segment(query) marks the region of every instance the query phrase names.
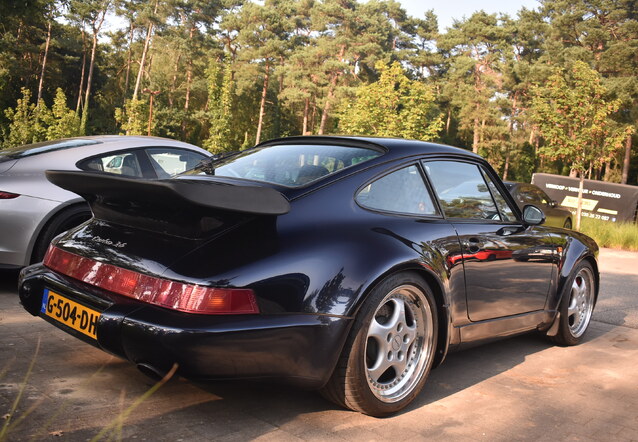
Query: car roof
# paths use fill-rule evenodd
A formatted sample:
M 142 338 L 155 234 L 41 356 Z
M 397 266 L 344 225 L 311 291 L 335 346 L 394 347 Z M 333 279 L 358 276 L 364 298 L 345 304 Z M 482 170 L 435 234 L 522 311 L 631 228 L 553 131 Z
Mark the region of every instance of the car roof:
M 61 139 L 20 146 L 13 148 L 6 149 L 0 152 L 0 157 L 4 157 L 8 159 L 16 159 L 39 156 L 43 154 L 60 155 L 66 155 L 70 152 L 81 152 L 81 155 L 89 155 L 95 153 L 99 153 L 124 149 L 151 146 L 161 146 L 182 147 L 191 150 L 206 152 L 197 146 L 174 140 L 158 137 L 142 136 L 100 135 L 98 136 L 90 136 Z
M 482 159 L 482 157 L 467 150 L 447 145 L 417 140 L 383 137 L 372 137 L 341 135 L 329 136 L 296 136 L 269 140 L 255 147 L 277 144 L 296 144 L 326 143 L 359 146 L 373 148 L 382 149 L 386 154 L 383 159 L 407 157 L 415 155 L 434 155 L 441 154 L 459 156 L 464 156 L 477 159 Z

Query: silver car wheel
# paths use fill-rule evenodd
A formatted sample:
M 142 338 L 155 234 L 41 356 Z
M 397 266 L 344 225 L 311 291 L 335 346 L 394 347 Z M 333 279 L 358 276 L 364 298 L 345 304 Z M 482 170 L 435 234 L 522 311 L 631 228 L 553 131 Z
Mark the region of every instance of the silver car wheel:
M 569 331 L 573 337 L 578 338 L 584 334 L 590 322 L 594 304 L 594 285 L 593 276 L 588 267 L 583 267 L 574 278 L 570 292 L 570 297 L 567 309 L 568 317 Z
M 365 352 L 365 364 L 368 385 L 376 398 L 386 403 L 393 403 L 401 400 L 413 391 L 423 376 L 433 354 L 434 338 L 432 311 L 429 303 L 421 290 L 413 285 L 403 285 L 396 288 L 386 295 L 375 312 L 368 328 Z

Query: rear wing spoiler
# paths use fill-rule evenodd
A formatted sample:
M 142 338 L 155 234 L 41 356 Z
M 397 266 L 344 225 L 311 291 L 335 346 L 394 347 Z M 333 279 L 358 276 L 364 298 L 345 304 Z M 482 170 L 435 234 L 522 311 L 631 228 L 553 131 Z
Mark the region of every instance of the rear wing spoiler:
M 289 212 L 290 206 L 288 199 L 274 188 L 240 184 L 236 185 L 214 180 L 180 179 L 153 180 L 125 177 L 97 172 L 47 170 L 45 175 L 51 183 L 82 196 L 90 205 L 95 218 L 136 227 L 141 227 L 151 230 L 159 230 L 164 233 L 190 237 L 200 237 L 208 231 L 215 230 L 223 224 L 255 215 L 268 216 L 278 216 Z

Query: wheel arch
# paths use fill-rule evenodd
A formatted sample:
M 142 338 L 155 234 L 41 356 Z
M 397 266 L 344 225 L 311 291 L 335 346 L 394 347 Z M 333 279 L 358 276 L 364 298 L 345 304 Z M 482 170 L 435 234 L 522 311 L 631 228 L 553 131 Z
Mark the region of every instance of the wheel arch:
M 29 265 L 33 260 L 36 247 L 41 240 L 43 234 L 50 225 L 66 212 L 78 208 L 85 206 L 90 213 L 90 209 L 85 201 L 80 198 L 78 198 L 64 203 L 52 210 L 41 220 L 33 234 L 29 243 L 27 252 L 25 254 L 26 265 Z
M 553 309 L 557 309 L 560 303 L 565 290 L 565 286 L 569 280 L 574 269 L 583 261 L 588 262 L 592 267 L 594 275 L 595 285 L 595 303 L 598 297 L 600 284 L 599 268 L 596 257 L 598 253 L 598 247 L 595 242 L 588 237 L 577 232 L 572 232 L 568 241 L 566 241 L 558 279 L 555 299 Z

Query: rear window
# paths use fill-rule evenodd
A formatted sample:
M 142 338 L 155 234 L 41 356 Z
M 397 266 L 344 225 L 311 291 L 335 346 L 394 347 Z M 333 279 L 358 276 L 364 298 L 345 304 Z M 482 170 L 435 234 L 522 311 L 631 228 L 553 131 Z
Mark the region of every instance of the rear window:
M 232 177 L 265 182 L 290 187 L 300 187 L 313 182 L 321 178 L 344 169 L 380 156 L 383 152 L 370 148 L 316 144 L 284 144 L 265 146 L 247 150 L 221 159 L 207 161 L 182 175 L 211 175 L 225 177 Z
M 84 139 L 70 139 L 66 140 L 62 140 L 48 141 L 25 145 L 0 151 L 0 160 L 17 159 L 49 152 L 88 145 L 101 144 L 100 141 Z

